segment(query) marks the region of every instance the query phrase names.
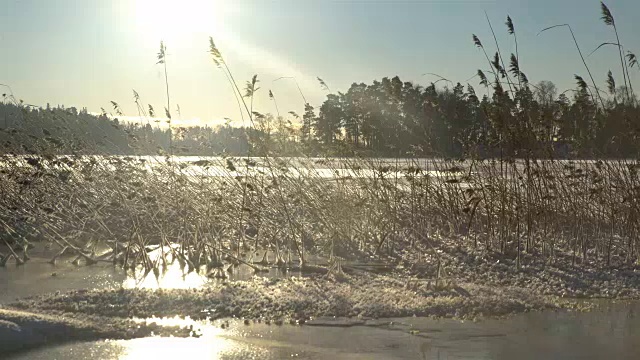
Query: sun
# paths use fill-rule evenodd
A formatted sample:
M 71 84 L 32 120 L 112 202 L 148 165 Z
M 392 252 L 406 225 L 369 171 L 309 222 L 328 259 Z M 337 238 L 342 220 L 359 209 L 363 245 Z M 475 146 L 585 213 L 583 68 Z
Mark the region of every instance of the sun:
M 224 11 L 223 0 L 135 0 L 135 20 L 138 30 L 146 37 L 157 40 L 162 39 L 166 41 L 184 41 L 194 35 L 210 34 L 215 31 Z

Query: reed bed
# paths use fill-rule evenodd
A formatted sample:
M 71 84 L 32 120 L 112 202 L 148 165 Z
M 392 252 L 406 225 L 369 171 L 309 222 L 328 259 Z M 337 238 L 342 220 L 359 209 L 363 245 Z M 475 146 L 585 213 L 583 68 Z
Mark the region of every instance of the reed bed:
M 166 259 L 150 259 L 147 254 L 148 248 L 160 246 L 169 258 L 176 259 L 189 270 L 213 270 L 231 262 L 263 262 L 250 256 L 254 251 L 267 249 L 276 253 L 276 265 L 305 267 L 308 254 L 359 260 L 376 258 L 392 261 L 398 249 L 424 251 L 437 255 L 441 239 L 456 239 L 463 248 L 479 248 L 520 259 L 521 253 L 534 254 L 553 260 L 555 251 L 572 252 L 575 262 L 591 260 L 606 266 L 637 262 L 638 234 L 638 163 L 634 161 L 533 161 L 528 178 L 523 163 L 506 164 L 504 171 L 495 160 L 476 161 L 352 159 L 326 159 L 332 167 L 326 168 L 325 160 L 293 158 L 213 158 L 177 161 L 145 157 L 71 157 L 3 156 L 0 174 L 0 224 L 3 228 L 4 252 L 2 266 L 11 258 L 20 263 L 28 260 L 28 244 L 38 240 L 52 242 L 63 253 L 75 253 L 78 264 L 108 261 L 128 267 L 142 266 L 148 271 L 166 269 Z

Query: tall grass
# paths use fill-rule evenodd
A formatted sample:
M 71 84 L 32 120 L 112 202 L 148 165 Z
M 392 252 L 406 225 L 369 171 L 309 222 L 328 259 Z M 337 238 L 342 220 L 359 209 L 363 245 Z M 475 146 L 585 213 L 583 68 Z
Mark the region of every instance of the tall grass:
M 146 256 L 146 246 L 161 245 L 191 269 L 221 263 L 223 259 L 240 259 L 253 250 L 268 249 L 276 253 L 278 263 L 298 259 L 304 264 L 305 252 L 351 258 L 394 255 L 397 249 L 436 247 L 445 239 L 457 239 L 462 246 L 478 247 L 516 257 L 520 250 L 519 239 L 527 228 L 526 252 L 552 258 L 557 249 L 572 251 L 575 261 L 597 260 L 611 265 L 612 255 L 617 262 L 636 260 L 638 240 L 638 164 L 634 161 L 532 161 L 529 178 L 522 162 L 501 171 L 494 160 L 454 162 L 439 160 L 395 162 L 373 159 L 332 159 L 327 163 L 306 159 L 263 158 L 259 159 L 233 158 L 189 161 L 176 159 L 174 170 L 151 158 L 93 157 L 59 157 L 52 159 L 36 157 L 3 156 L 0 223 L 4 229 L 3 242 L 13 241 L 23 250 L 36 239 L 49 241 L 68 252 L 75 252 L 80 260 L 117 262 L 126 266 L 143 265 L 149 270 L 164 264 L 153 263 Z M 94 253 L 100 244 L 108 244 L 108 255 Z M 170 180 L 175 191 L 165 191 Z

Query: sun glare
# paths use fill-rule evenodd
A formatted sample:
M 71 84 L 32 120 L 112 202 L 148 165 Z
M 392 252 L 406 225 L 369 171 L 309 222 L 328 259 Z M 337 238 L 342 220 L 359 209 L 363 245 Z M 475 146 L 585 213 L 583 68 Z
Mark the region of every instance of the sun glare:
M 162 39 L 166 41 L 184 41 L 193 35 L 210 34 L 215 33 L 220 19 L 226 10 L 222 0 L 135 0 L 135 21 L 139 31 L 145 36 L 155 40 Z

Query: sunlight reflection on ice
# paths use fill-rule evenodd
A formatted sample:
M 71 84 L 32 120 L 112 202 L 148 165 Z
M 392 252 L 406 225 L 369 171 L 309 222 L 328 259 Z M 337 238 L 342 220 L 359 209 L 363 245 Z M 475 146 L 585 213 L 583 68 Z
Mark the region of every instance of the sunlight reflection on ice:
M 188 274 L 181 269 L 177 263 L 172 264 L 174 265 L 168 265 L 167 270 L 164 274 L 161 274 L 157 280 L 152 272 L 145 277 L 144 278 L 142 273 L 138 273 L 136 277 L 128 277 L 123 283 L 123 288 L 166 289 L 189 289 L 202 287 L 210 281 L 207 277 L 194 271 Z
M 123 288 L 168 289 L 187 289 L 203 287 L 207 283 L 211 281 L 204 275 L 195 271 L 188 273 L 185 269 L 181 269 L 178 261 L 167 264 L 166 271 L 160 273 L 157 279 L 152 271 L 145 276 L 141 268 L 135 271 L 135 275 L 127 277 L 123 284 Z M 148 255 L 152 261 L 158 260 L 162 254 L 161 249 L 152 250 Z M 179 245 L 173 245 L 177 249 Z M 167 251 L 165 246 L 165 252 Z
M 148 324 L 155 323 L 161 326 L 178 326 L 184 328 L 192 327 L 194 333 L 200 336 L 189 338 L 155 337 L 138 339 L 114 342 L 123 348 L 118 360 L 135 359 L 178 359 L 186 357 L 192 358 L 219 359 L 222 355 L 233 351 L 239 344 L 225 336 L 226 332 L 210 323 L 203 321 L 195 321 L 190 318 L 172 317 L 174 318 L 152 318 L 136 320 Z
M 181 359 L 185 358 L 214 359 L 218 359 L 230 350 L 235 346 L 234 341 L 219 337 L 210 337 L 205 340 L 193 338 L 166 338 L 155 337 L 124 341 L 118 341 L 117 344 L 123 347 L 119 360 L 160 359 Z
M 171 262 L 171 255 L 166 245 L 164 251 L 167 258 L 167 266 L 165 270 L 160 272 L 157 278 L 152 271 L 145 275 L 143 267 L 139 266 L 135 272 L 128 271 L 127 276 L 122 283 L 122 287 L 127 288 L 156 289 L 189 289 L 206 287 L 208 285 L 219 283 L 225 280 L 217 278 L 211 278 L 206 275 L 205 266 L 201 266 L 200 271 L 194 271 L 188 272 L 187 267 L 181 268 L 178 261 Z M 249 281 L 256 275 L 255 271 L 250 267 L 242 264 L 225 273 L 229 280 L 236 281 Z M 266 267 L 259 275 L 260 277 L 275 278 L 285 278 L 291 276 L 300 276 L 301 272 L 294 270 L 286 270 L 276 267 Z M 161 256 L 162 250 L 159 248 L 148 252 L 148 256 L 152 262 L 158 262 Z M 308 255 L 307 260 L 312 264 L 318 264 L 326 262 L 324 258 L 312 255 Z M 262 259 L 263 252 L 255 252 L 253 255 L 249 254 L 246 260 L 250 262 L 256 259 Z M 275 261 L 275 255 L 271 250 L 266 260 Z M 175 250 L 179 249 L 180 245 L 174 244 L 173 247 Z M 297 261 L 294 255 L 293 260 Z

